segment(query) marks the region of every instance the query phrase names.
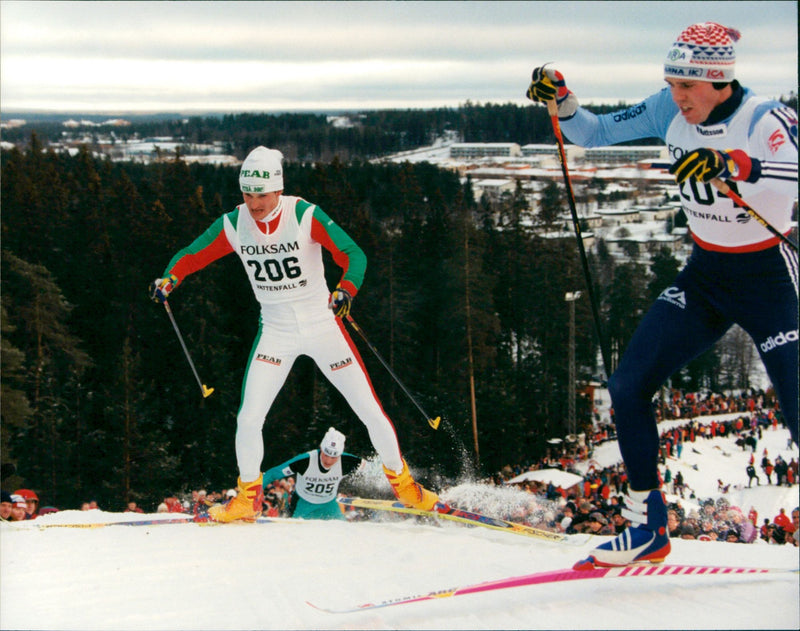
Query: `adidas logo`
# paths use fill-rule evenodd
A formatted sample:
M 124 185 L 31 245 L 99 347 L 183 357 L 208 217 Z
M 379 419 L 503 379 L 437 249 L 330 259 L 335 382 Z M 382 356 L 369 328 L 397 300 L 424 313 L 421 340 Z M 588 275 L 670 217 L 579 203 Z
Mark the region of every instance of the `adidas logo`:
M 771 336 L 759 345 L 762 352 L 767 352 L 786 344 L 798 341 L 798 330 L 791 330 L 793 331 L 780 332 L 775 336 Z

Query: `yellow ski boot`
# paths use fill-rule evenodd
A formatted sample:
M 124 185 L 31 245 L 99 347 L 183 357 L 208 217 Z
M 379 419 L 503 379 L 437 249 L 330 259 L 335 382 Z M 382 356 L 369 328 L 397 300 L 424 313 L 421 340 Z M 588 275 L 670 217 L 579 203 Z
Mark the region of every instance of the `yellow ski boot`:
M 264 497 L 263 490 L 263 475 L 259 475 L 255 481 L 243 483 L 240 477 L 238 481 L 238 494 L 226 504 L 217 504 L 211 507 L 208 512 L 209 518 L 216 521 L 225 523 L 235 521 L 253 521 L 261 515 Z
M 410 473 L 407 463 L 403 459 L 403 469 L 399 472 L 395 472 L 384 466 L 383 470 L 391 485 L 394 493 L 398 500 L 410 507 L 425 510 L 432 510 L 439 499 L 437 494 L 424 488 L 415 481 Z

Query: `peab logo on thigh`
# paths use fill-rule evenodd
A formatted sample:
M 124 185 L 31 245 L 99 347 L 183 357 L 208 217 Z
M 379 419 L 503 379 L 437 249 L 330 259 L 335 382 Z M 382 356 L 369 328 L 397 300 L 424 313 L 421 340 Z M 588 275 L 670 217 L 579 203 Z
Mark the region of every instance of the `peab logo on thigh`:
M 767 352 L 790 343 L 796 343 L 798 340 L 798 330 L 796 329 L 791 331 L 781 332 L 774 336 L 770 336 L 763 342 L 759 345 L 762 352 Z
M 352 365 L 353 361 L 352 357 L 347 357 L 346 359 L 334 362 L 330 364 L 330 371 L 336 371 L 345 368 Z
M 256 361 L 259 361 L 271 364 L 277 366 L 281 366 L 282 360 L 278 358 L 268 355 L 260 353 L 256 353 Z

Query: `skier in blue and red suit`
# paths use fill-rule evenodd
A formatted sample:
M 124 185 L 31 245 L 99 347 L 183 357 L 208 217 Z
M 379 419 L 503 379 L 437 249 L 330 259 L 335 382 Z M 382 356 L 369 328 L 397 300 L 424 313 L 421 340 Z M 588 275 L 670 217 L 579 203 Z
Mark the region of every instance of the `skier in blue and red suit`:
M 758 97 L 734 78 L 736 30 L 711 22 L 686 27 L 669 50 L 663 67 L 667 87 L 629 109 L 598 116 L 582 108 L 558 71 L 543 67 L 535 68 L 527 96 L 537 102 L 556 100 L 560 125 L 568 139 L 582 147 L 605 146 L 641 138 L 659 137 L 666 142 L 671 160 L 670 171 L 676 178 L 694 244 L 690 258 L 671 285 L 662 292 L 640 323 L 609 382 L 619 444 L 631 485 L 624 514 L 633 524 L 620 535 L 596 548 L 588 558 L 576 564 L 576 569 L 630 564 L 639 561 L 662 562 L 670 551 L 665 500 L 660 488 L 657 465 L 659 439 L 651 402 L 654 394 L 669 377 L 720 339 L 736 323 L 752 337 L 778 396 L 785 421 L 796 443 L 798 434 L 798 252 L 714 188 L 713 180 L 724 180 L 784 237 L 790 233 L 792 208 L 797 197 L 797 113 L 779 102 Z

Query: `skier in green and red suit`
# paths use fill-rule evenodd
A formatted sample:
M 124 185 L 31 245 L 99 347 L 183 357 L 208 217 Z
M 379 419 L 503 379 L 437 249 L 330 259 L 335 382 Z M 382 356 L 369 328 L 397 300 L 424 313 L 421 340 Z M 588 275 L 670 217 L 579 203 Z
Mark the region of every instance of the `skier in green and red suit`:
M 358 352 L 342 323 L 363 281 L 367 258 L 360 248 L 321 208 L 299 197 L 283 195 L 282 153 L 262 146 L 253 150 L 242 164 L 239 180 L 244 202 L 215 221 L 202 235 L 172 258 L 161 277 L 150 283 L 151 299 L 162 303 L 186 277 L 224 256 L 234 252 L 239 256 L 261 308 L 260 326 L 247 364 L 238 415 L 235 445 L 239 471 L 238 495 L 225 505 L 212 506 L 208 515 L 216 521 L 253 520 L 260 514 L 263 497 L 261 466 L 264 453 L 262 428 L 269 410 L 298 355 L 310 356 L 330 382 L 340 391 L 366 428 L 397 498 L 409 506 L 431 510 L 438 500 L 437 494 L 416 484 L 401 454 L 395 428 L 379 402 Z M 326 283 L 321 248 L 328 250 L 344 273 L 332 293 Z

